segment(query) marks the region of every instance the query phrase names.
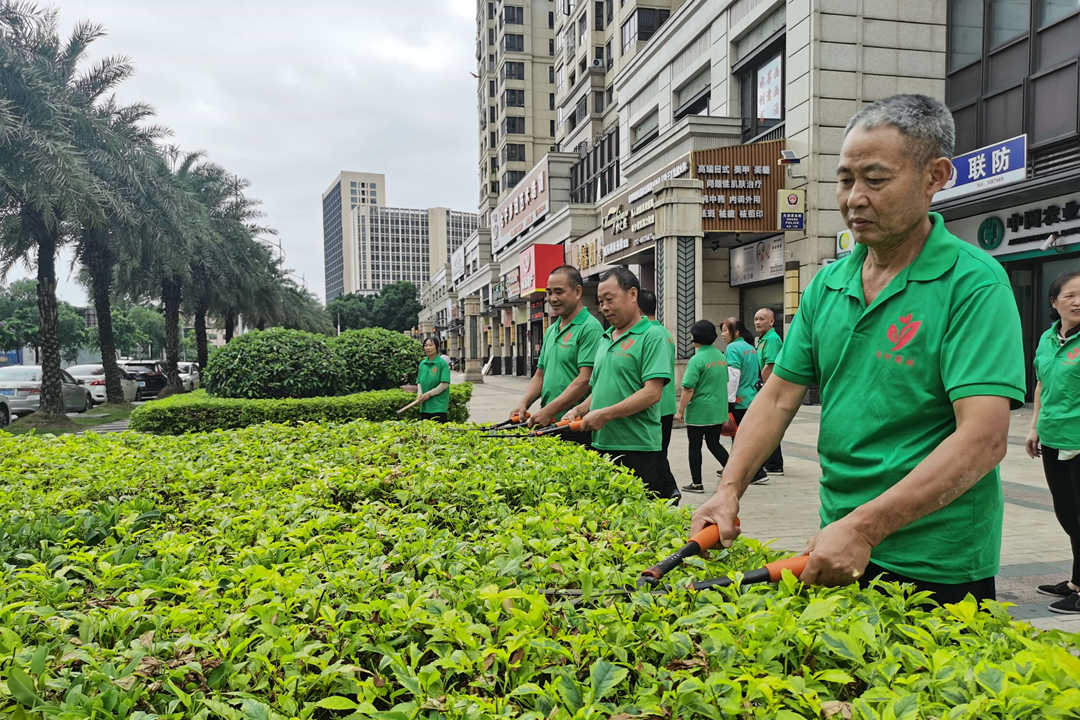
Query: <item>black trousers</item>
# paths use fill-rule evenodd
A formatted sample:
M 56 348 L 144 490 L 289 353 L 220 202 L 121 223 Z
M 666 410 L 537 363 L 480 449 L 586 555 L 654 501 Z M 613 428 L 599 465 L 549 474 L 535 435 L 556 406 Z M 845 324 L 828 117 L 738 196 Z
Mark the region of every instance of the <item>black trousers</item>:
M 1048 486 L 1051 493 L 1056 516 L 1062 528 L 1070 538 L 1073 557 L 1071 581 L 1074 585 L 1080 585 L 1080 455 L 1064 462 L 1059 459 L 1059 450 L 1043 445 L 1042 450 L 1042 459 Z
M 558 434 L 561 440 L 581 445 L 587 449 L 591 449 L 592 435 L 591 431 L 565 431 Z
M 420 420 L 428 420 L 440 423 L 444 423 L 448 422 L 448 413 L 428 413 L 420 412 Z
M 666 457 L 662 451 L 626 451 L 608 450 L 603 453 L 614 462 L 632 471 L 642 480 L 649 491 L 660 498 L 668 498 L 677 500 L 681 495 L 678 490 L 666 462 Z
M 956 584 L 947 584 L 924 581 L 907 577 L 885 569 L 872 562 L 867 566 L 865 573 L 859 580 L 859 584 L 863 587 L 867 587 L 870 581 L 878 577 L 890 581 L 914 584 L 918 591 L 927 591 L 931 592 L 935 601 L 940 604 L 960 602 L 969 593 L 977 600 L 996 600 L 996 590 L 995 579 L 991 577 L 975 581 Z
M 668 457 L 668 451 L 672 435 L 674 419 L 674 414 L 661 416 L 662 436 L 662 447 L 664 471 L 668 481 L 671 487 L 675 488 L 675 495 L 672 497 L 681 497 L 681 492 L 678 488 L 676 480 L 671 469 Z
M 738 409 L 732 408 L 730 411 L 734 417 L 737 425 L 741 425 L 748 408 L 744 409 Z M 766 473 L 763 468 L 759 467 L 753 477 L 754 480 L 766 477 Z M 731 442 L 734 448 L 735 439 L 734 437 Z
M 764 467 L 767 472 L 782 472 L 784 467 L 783 455 L 782 454 L 781 445 L 779 444 L 773 453 L 766 461 Z
M 689 465 L 693 484 L 702 485 L 702 443 L 705 443 L 712 454 L 722 466 L 726 465 L 729 457 L 727 452 L 720 442 L 722 424 L 707 426 L 687 426 L 689 446 Z

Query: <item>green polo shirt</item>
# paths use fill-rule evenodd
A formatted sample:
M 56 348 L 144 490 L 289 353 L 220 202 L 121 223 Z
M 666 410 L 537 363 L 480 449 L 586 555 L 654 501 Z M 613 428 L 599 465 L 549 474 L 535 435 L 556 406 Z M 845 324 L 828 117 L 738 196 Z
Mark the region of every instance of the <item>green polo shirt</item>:
M 1080 450 L 1080 332 L 1073 333 L 1062 345 L 1059 340 L 1060 320 L 1043 334 L 1036 350 L 1034 363 L 1036 375 L 1042 385 L 1040 396 L 1040 411 L 1037 423 L 1037 429 L 1041 444 L 1060 450 Z
M 597 347 L 603 332 L 602 324 L 583 306 L 568 325 L 560 329 L 561 319 L 552 323 L 545 332 L 543 344 L 538 362 L 538 369 L 545 371 L 541 393 L 541 405 L 545 406 L 564 392 L 579 374 L 581 368 L 593 366 Z
M 784 343 L 774 328 L 770 328 L 764 334 L 757 339 L 757 351 L 759 358 L 759 364 L 762 369 L 767 365 L 775 363 Z
M 674 415 L 677 409 L 675 382 L 673 380 L 665 384 L 662 397 L 660 404 L 660 413 L 661 417 Z M 665 334 L 669 349 L 670 368 L 672 373 L 671 377 L 674 378 L 674 370 L 676 354 L 675 343 L 674 339 L 665 326 L 657 321 L 652 321 L 654 325 L 660 328 Z
M 933 228 L 919 256 L 884 288 L 868 308 L 864 300 L 860 273 L 868 249 L 859 243 L 850 256 L 821 269 L 807 288 L 773 372 L 783 379 L 802 385 L 818 384 L 822 398 L 818 449 L 821 467 L 820 516 L 822 527 L 837 520 L 896 485 L 957 428 L 952 402 L 972 396 L 1004 396 L 1018 408 L 1024 399 L 1025 375 L 1020 319 L 1009 280 L 1001 265 L 984 251 L 949 234 L 940 215 L 931 213 Z M 926 582 L 966 583 L 995 575 L 999 568 L 1003 503 L 999 474 L 996 468 L 955 501 L 889 536 L 872 551 L 872 561 L 885 568 Z
M 683 388 L 693 390 L 694 394 L 685 410 L 685 421 L 687 425 L 698 426 L 720 425 L 728 420 L 728 364 L 725 354 L 713 345 L 702 345 L 689 360 L 681 384 Z
M 599 345 L 590 382 L 592 387 L 591 409 L 596 410 L 617 404 L 643 388 L 646 381 L 657 378 L 665 379 L 669 385 L 673 379 L 666 333 L 643 316 L 640 321 L 616 340 L 612 340 L 613 326 L 605 331 Z M 659 402 L 634 415 L 609 421 L 602 429 L 593 433 L 593 447 L 602 450 L 643 451 L 660 451 L 663 445 Z
M 428 392 L 444 382 L 451 383 L 451 374 L 450 367 L 442 357 L 437 356 L 433 361 L 425 358 L 420 363 L 417 376 L 417 383 L 423 392 Z M 449 409 L 450 392 L 448 387 L 445 391 L 423 402 L 421 406 L 421 413 L 446 413 Z
M 756 386 L 760 378 L 760 366 L 757 354 L 753 347 L 741 337 L 728 344 L 725 352 L 729 368 L 734 368 L 740 370 L 740 378 L 736 392 L 735 409 L 747 409 L 758 392 Z

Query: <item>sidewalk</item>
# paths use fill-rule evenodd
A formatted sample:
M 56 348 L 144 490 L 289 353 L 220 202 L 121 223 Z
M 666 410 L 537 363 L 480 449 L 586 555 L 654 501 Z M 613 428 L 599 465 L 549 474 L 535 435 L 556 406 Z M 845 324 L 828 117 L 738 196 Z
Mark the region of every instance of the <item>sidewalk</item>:
M 1015 604 L 1011 611 L 1015 618 L 1025 620 L 1038 627 L 1080 632 L 1080 616 L 1056 615 L 1046 608 L 1052 599 L 1035 593 L 1035 585 L 1058 582 L 1067 577 L 1071 562 L 1069 541 L 1056 520 L 1040 463 L 1029 459 L 1024 450 L 1024 439 L 1031 420 L 1031 409 L 1023 408 L 1012 413 L 1008 454 L 1001 467 L 1005 506 L 1001 569 L 997 579 L 998 600 Z M 820 414 L 820 406 L 803 406 L 790 426 L 782 445 L 785 461 L 785 476 L 772 478 L 767 486 L 750 486 L 742 502 L 741 519 L 744 532 L 781 550 L 799 551 L 818 529 L 818 468 L 816 447 Z M 483 383 L 474 385 L 470 411 L 472 421 L 483 423 L 502 421 L 525 389 L 528 379 L 508 376 L 488 376 Z M 685 430 L 675 428 L 669 452 L 672 469 L 680 486 L 691 482 L 686 459 L 688 448 Z M 703 475 L 706 495 L 684 494 L 684 504 L 697 507 L 714 491 L 719 463 L 704 449 Z M 463 377 L 455 372 L 453 382 L 463 382 Z

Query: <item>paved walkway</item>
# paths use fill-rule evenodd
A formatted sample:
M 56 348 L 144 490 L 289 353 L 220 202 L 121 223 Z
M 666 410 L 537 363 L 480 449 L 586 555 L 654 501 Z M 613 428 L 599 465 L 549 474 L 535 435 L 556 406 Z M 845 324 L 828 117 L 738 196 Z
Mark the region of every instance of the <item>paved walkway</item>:
M 1064 629 L 1080 633 L 1080 616 L 1059 616 L 1046 609 L 1050 599 L 1035 593 L 1035 585 L 1064 580 L 1071 564 L 1068 539 L 1056 521 L 1040 463 L 1029 459 L 1024 450 L 1024 438 L 1031 419 L 1031 410 L 1026 408 L 1013 412 L 1007 456 L 1001 466 L 1005 504 L 1001 570 L 997 580 L 998 600 L 1014 603 L 1012 614 L 1039 627 Z M 744 532 L 757 539 L 772 542 L 773 547 L 798 552 L 818 529 L 818 461 L 816 447 L 820 414 L 820 406 L 802 406 L 781 444 L 785 458 L 785 476 L 772 478 L 768 486 L 750 486 L 742 502 L 741 517 Z M 471 418 L 477 422 L 500 422 L 525 390 L 527 379 L 496 375 L 475 386 L 470 406 Z M 676 427 L 669 452 L 672 468 L 680 485 L 691 482 L 686 460 L 688 448 L 686 432 Z M 684 495 L 684 503 L 697 506 L 714 491 L 719 463 L 704 449 L 703 474 L 707 495 Z M 462 376 L 455 373 L 454 382 L 462 382 Z

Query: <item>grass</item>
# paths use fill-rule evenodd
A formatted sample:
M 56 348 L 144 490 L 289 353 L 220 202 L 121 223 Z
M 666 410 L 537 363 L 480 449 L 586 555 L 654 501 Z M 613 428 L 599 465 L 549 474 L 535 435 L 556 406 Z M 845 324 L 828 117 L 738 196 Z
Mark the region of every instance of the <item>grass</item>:
M 48 420 L 37 413 L 30 414 L 12 423 L 2 430 L 15 435 L 29 433 L 63 435 L 89 430 L 101 425 L 127 419 L 134 408 L 132 404 L 125 403 L 113 405 L 107 404 L 98 406 L 84 413 L 60 419 Z

